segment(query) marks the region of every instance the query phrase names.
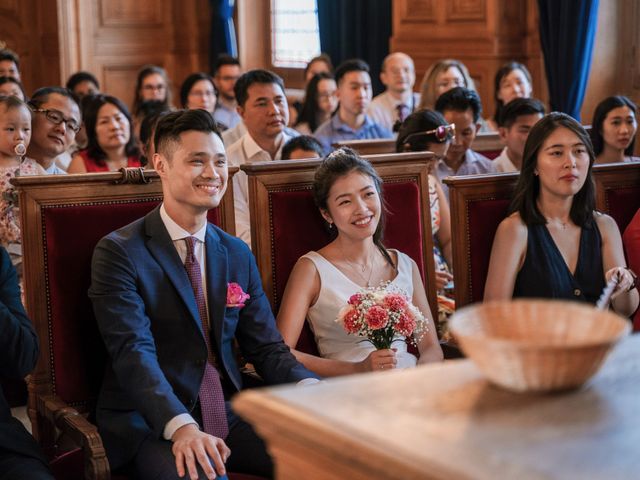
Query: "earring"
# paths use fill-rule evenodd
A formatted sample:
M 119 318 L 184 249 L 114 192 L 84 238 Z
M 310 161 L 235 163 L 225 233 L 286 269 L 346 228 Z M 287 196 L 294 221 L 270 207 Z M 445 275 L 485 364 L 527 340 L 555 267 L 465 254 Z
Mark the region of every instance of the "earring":
M 328 222 L 328 226 L 329 230 L 332 230 L 334 226 L 335 225 L 331 222 Z

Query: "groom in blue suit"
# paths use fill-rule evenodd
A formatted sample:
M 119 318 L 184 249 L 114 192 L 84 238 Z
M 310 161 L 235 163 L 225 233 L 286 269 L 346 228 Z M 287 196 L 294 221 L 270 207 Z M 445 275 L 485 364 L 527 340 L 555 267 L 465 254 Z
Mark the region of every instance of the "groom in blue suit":
M 313 382 L 316 376 L 297 362 L 277 331 L 270 307 L 263 291 L 254 258 L 244 242 L 207 223 L 207 210 L 218 206 L 227 186 L 228 176 L 225 151 L 211 116 L 202 110 L 172 112 L 162 118 L 156 127 L 154 165 L 161 179 L 164 198 L 163 204 L 145 217 L 103 238 L 95 249 L 92 265 L 92 283 L 89 293 L 110 360 L 97 405 L 97 421 L 112 469 L 123 468 L 141 478 L 177 479 L 186 474 L 192 479 L 223 477 L 227 470 L 272 476 L 272 466 L 263 444 L 250 427 L 232 413 L 227 399 L 242 387 L 242 380 L 233 347 L 235 337 L 245 359 L 253 364 L 265 383 Z M 210 397 L 222 387 L 217 411 L 211 412 Z M 218 430 L 210 430 L 205 418 L 215 418 Z

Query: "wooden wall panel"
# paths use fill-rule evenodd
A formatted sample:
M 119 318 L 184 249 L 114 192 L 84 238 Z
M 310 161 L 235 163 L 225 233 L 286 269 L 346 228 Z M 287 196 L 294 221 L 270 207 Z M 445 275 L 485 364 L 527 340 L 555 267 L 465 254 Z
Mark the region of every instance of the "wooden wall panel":
M 486 116 L 491 116 L 494 110 L 493 93 L 493 78 L 497 69 L 506 61 L 517 60 L 527 65 L 532 71 L 536 95 L 546 101 L 546 88 L 542 88 L 540 43 L 532 40 L 531 36 L 537 36 L 537 16 L 535 29 L 531 27 L 531 15 L 535 15 L 535 0 L 513 2 L 509 0 L 394 0 L 393 23 L 393 34 L 390 44 L 392 51 L 403 51 L 412 56 L 416 64 L 417 85 L 421 81 L 423 74 L 432 63 L 444 58 L 456 58 L 468 66 L 482 100 Z

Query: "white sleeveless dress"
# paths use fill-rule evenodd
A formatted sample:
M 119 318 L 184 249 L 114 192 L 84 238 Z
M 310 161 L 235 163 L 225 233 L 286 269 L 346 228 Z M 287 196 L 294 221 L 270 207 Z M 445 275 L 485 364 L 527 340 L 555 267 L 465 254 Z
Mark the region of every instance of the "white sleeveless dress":
M 363 360 L 376 348 L 364 337 L 347 334 L 340 323 L 336 321 L 340 309 L 345 306 L 350 296 L 363 289 L 348 278 L 337 268 L 320 254 L 312 251 L 303 256 L 313 262 L 320 276 L 321 286 L 319 295 L 315 304 L 309 308 L 307 316 L 317 344 L 319 352 L 322 357 L 345 361 L 358 362 Z M 411 298 L 413 294 L 412 271 L 411 259 L 407 255 L 393 250 L 397 254 L 398 262 L 398 274 L 390 283 L 394 286 L 401 289 Z M 392 347 L 397 349 L 397 368 L 405 368 L 415 366 L 417 361 L 416 357 L 407 351 L 407 346 L 404 337 L 397 336 Z

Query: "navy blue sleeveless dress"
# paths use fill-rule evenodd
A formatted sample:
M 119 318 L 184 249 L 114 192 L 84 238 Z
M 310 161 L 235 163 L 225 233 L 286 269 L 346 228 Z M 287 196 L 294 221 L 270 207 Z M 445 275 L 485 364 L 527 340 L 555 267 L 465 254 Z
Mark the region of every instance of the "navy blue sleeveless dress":
M 592 225 L 581 229 L 578 259 L 575 274 L 571 273 L 560 252 L 546 226 L 538 224 L 528 226 L 527 252 L 523 265 L 516 278 L 513 295 L 513 299 L 520 297 L 575 300 L 595 304 L 605 286 L 604 274 L 602 261 L 601 238 L 599 230 L 594 220 Z

